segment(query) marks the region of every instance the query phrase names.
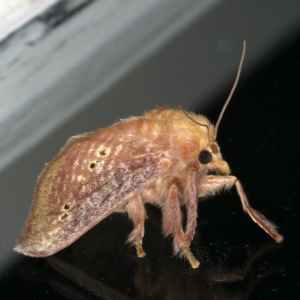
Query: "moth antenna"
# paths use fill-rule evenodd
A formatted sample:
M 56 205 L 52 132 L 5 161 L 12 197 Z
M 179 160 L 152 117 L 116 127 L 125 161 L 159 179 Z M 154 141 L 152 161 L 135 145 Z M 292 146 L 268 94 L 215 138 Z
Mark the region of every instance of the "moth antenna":
M 191 120 L 197 124 L 201 126 L 203 126 L 207 128 L 207 132 L 209 132 L 209 126 L 206 124 L 200 123 L 195 120 L 187 114 L 185 110 L 183 109 L 181 105 L 179 105 L 179 107 L 186 116 Z
M 239 80 L 243 63 L 245 55 L 246 47 L 246 42 L 244 39 L 242 55 L 241 57 L 239 66 L 236 78 L 234 84 L 226 101 L 222 109 L 216 124 L 214 129 L 213 140 L 214 141 L 216 140 L 217 134 L 218 129 L 222 118 L 225 111 L 231 99 L 237 85 Z

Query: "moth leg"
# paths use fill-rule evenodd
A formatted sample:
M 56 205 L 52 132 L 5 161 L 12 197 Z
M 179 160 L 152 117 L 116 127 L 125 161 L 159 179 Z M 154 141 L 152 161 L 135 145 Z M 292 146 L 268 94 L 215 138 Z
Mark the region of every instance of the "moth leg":
M 196 184 L 196 170 L 193 168 L 191 168 L 188 175 L 186 185 L 184 192 L 184 202 L 186 207 L 187 213 L 186 225 L 185 238 L 185 251 L 188 255 L 188 259 L 190 262 L 193 268 L 197 268 L 200 264 L 194 257 L 190 250 L 190 245 L 193 239 L 195 233 L 195 229 L 197 225 L 197 208 L 198 208 Z
M 179 254 L 181 256 L 185 256 L 190 263 L 193 268 L 197 268 L 200 264 L 194 257 L 189 248 L 189 245 L 186 245 L 185 236 L 183 229 L 182 222 L 182 214 L 178 197 L 178 188 L 176 184 L 171 186 L 169 194 L 167 199 L 162 208 L 163 218 L 163 231 L 165 235 L 173 235 L 173 246 L 175 254 Z
M 137 253 L 137 256 L 141 258 L 145 256 L 146 256 L 146 254 L 142 246 L 142 241 L 144 234 L 144 224 L 146 217 L 147 217 L 145 208 L 142 199 L 143 198 L 139 195 L 134 198 L 128 202 L 127 207 L 127 212 L 134 225 L 134 229 L 129 236 L 128 241 L 134 245 L 135 245 Z
M 172 235 L 173 237 L 173 246 L 175 254 L 179 254 L 184 246 L 184 235 L 182 223 L 182 213 L 178 197 L 178 187 L 174 183 L 170 189 L 169 194 L 162 208 L 162 225 L 165 236 Z
M 207 176 L 203 182 L 199 184 L 198 190 L 200 191 L 199 196 L 212 195 L 216 193 L 222 189 L 228 189 L 235 185 L 243 207 L 244 211 L 247 212 L 254 222 L 256 223 L 277 242 L 283 242 L 284 237 L 277 232 L 275 224 L 270 221 L 262 214 L 258 211 L 252 208 L 247 198 L 240 182 L 235 176 Z

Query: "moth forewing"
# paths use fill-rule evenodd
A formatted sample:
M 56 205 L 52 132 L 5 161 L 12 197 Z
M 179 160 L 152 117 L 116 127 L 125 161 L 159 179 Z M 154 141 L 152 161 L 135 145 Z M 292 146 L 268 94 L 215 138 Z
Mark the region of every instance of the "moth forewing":
M 153 149 L 144 142 L 137 142 L 138 132 L 127 131 L 123 129 L 124 121 L 111 126 L 108 130 L 100 130 L 79 139 L 71 139 L 61 151 L 45 168 L 39 177 L 29 217 L 23 229 L 21 237 L 17 242 L 15 250 L 29 256 L 47 256 L 53 254 L 69 245 L 111 213 L 133 198 L 163 172 L 169 165 L 168 159 L 165 158 L 165 149 Z M 119 140 L 127 135 L 127 142 L 122 144 Z M 149 151 L 153 152 L 152 156 L 147 155 Z

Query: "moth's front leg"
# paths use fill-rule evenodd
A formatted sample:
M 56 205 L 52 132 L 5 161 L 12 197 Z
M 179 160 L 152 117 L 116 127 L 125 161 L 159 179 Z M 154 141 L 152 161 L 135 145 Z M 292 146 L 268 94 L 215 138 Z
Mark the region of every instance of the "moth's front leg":
M 255 223 L 256 223 L 263 229 L 277 242 L 283 241 L 283 236 L 278 233 L 276 229 L 276 226 L 263 215 L 258 211 L 252 208 L 247 198 L 240 182 L 235 176 L 208 176 L 198 185 L 198 196 L 200 197 L 208 195 L 212 195 L 223 189 L 228 189 L 235 185 L 241 201 L 243 206 L 244 211 L 246 211 Z
M 145 208 L 142 199 L 143 198 L 139 195 L 134 198 L 128 202 L 127 207 L 127 212 L 129 216 L 129 218 L 133 221 L 134 225 L 134 229 L 130 235 L 128 239 L 128 242 L 133 243 L 131 244 L 135 245 L 138 257 L 144 257 L 146 254 L 142 246 L 142 241 L 144 234 L 144 224 L 146 217 L 147 217 Z

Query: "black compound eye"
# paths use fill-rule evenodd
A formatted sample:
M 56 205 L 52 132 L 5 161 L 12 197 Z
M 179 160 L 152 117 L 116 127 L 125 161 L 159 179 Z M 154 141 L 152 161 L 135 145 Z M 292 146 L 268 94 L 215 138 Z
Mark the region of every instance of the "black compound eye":
M 199 162 L 202 164 L 207 164 L 211 162 L 212 160 L 212 156 L 211 152 L 210 152 L 207 150 L 202 150 L 199 155 Z

